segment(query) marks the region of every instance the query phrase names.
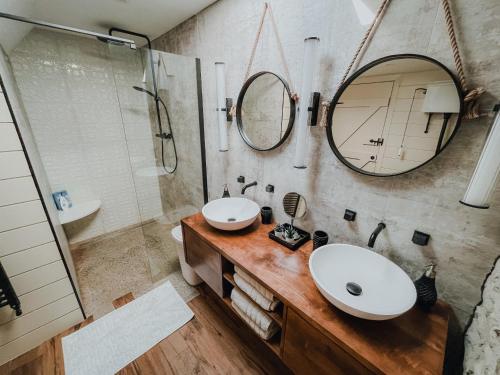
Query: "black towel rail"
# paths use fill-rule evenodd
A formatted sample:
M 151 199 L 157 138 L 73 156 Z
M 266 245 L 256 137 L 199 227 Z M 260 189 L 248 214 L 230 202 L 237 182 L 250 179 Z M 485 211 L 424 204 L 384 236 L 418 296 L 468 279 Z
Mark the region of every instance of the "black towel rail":
M 0 308 L 9 305 L 15 312 L 17 317 L 22 314 L 21 305 L 18 297 L 0 261 Z

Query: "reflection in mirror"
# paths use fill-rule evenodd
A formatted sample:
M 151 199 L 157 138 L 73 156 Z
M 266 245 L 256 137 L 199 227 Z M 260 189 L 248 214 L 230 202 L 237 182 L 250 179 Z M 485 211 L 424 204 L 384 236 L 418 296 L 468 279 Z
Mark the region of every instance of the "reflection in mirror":
M 307 210 L 307 206 L 305 198 L 299 194 L 295 192 L 290 192 L 285 195 L 283 199 L 283 207 L 285 212 L 292 220 L 292 226 L 293 224 L 293 219 L 299 219 L 305 216 Z
M 416 168 L 430 160 L 440 152 L 449 142 L 459 125 L 459 115 L 461 108 L 461 93 L 455 79 L 445 67 L 432 59 L 416 55 L 399 55 L 386 57 L 370 64 L 356 72 L 341 88 L 332 103 L 327 133 L 332 149 L 344 164 L 361 173 L 384 176 L 401 174 Z
M 291 97 L 290 91 L 285 81 L 273 73 L 267 72 L 260 72 L 249 78 L 243 87 L 239 95 L 236 114 L 239 131 L 245 142 L 251 147 L 259 151 L 271 150 L 282 144 L 289 134 L 293 125 L 295 110 L 295 105 Z

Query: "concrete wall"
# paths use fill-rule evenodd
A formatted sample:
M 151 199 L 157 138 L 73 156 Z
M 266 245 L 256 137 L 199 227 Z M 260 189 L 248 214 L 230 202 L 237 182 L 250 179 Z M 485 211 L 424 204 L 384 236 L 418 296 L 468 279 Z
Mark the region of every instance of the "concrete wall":
M 440 297 L 450 303 L 453 309 L 452 328 L 456 333 L 462 327 L 480 298 L 480 286 L 498 251 L 500 239 L 500 188 L 495 195 L 491 210 L 479 210 L 468 208 L 458 203 L 464 192 L 482 147 L 490 119 L 465 122 L 450 146 L 435 160 L 417 171 L 393 178 L 367 177 L 351 171 L 337 160 L 329 146 L 323 128 L 312 128 L 309 141 L 308 168 L 302 171 L 292 167 L 296 130 L 279 149 L 265 153 L 255 152 L 243 143 L 234 121 L 229 130 L 230 152 L 218 153 L 214 61 L 226 62 L 227 95 L 236 99 L 243 82 L 246 67 L 264 1 L 221 0 L 156 40 L 153 45 L 158 49 L 202 58 L 202 70 L 210 199 L 222 195 L 222 185 L 227 182 L 233 195 L 238 195 L 237 175 L 245 175 L 248 181 L 257 180 L 260 184 L 246 193 L 261 205 L 271 205 L 279 221 L 285 220 L 281 206 L 282 196 L 289 191 L 298 191 L 307 198 L 309 210 L 308 217 L 297 224 L 309 230 L 321 229 L 328 232 L 332 242 L 347 242 L 365 246 L 378 221 L 382 220 L 388 225 L 377 241 L 375 250 L 389 257 L 404 268 L 414 278 L 419 277 L 424 266 L 432 261 L 438 264 L 437 286 Z M 272 5 L 290 68 L 293 88 L 299 87 L 302 64 L 303 38 L 314 35 L 321 37 L 320 67 L 315 86 L 325 98 L 331 99 L 343 73 L 367 27 L 365 17 L 356 13 L 353 3 L 374 10 L 380 2 L 373 0 L 360 1 L 330 0 L 272 0 Z M 442 11 L 439 0 L 401 0 L 392 2 L 361 64 L 386 55 L 401 53 L 421 53 L 437 59 L 455 71 Z M 480 4 L 464 0 L 453 1 L 453 8 L 459 40 L 470 85 L 481 85 L 489 89 L 483 100 L 483 107 L 489 109 L 500 97 L 500 76 L 498 69 L 500 24 L 496 16 L 500 13 L 500 3 L 496 0 L 484 0 Z M 262 43 L 258 47 L 252 73 L 266 69 L 284 75 L 274 40 L 267 22 Z M 433 238 L 427 247 L 415 246 L 410 239 L 415 229 L 430 233 Z M 351 224 L 342 219 L 346 207 L 358 212 L 357 221 Z M 275 194 L 265 193 L 264 186 L 269 183 L 275 185 Z M 451 340 L 460 343 L 461 337 L 457 335 Z

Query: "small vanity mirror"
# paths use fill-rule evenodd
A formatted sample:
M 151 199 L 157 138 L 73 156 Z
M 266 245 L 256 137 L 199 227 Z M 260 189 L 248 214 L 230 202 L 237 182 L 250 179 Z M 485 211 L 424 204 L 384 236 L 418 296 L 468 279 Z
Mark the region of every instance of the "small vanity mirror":
M 342 85 L 331 104 L 328 121 L 327 136 L 332 150 L 341 161 L 350 168 L 360 173 L 377 176 L 388 176 L 401 174 L 415 169 L 431 160 L 447 146 L 459 127 L 463 103 L 461 89 L 455 77 L 444 65 L 426 56 L 405 54 L 390 56 L 375 61 L 361 68 Z
M 289 192 L 284 196 L 283 201 L 283 207 L 285 212 L 292 220 L 292 226 L 294 219 L 299 219 L 305 216 L 307 210 L 307 206 L 305 198 L 301 195 L 295 192 Z
M 245 83 L 239 95 L 236 110 L 236 114 L 238 129 L 244 141 L 252 148 L 259 151 L 268 151 L 276 148 L 282 144 L 287 138 L 292 130 L 295 114 L 295 103 L 291 96 L 291 94 L 288 84 L 280 77 L 273 73 L 264 71 L 256 74 L 249 78 Z

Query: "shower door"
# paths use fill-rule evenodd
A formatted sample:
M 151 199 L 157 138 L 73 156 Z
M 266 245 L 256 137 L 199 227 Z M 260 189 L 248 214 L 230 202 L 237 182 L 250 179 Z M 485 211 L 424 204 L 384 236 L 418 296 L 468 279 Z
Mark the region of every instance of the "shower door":
M 117 62 L 113 64 L 114 74 L 123 121 L 137 203 L 144 236 L 152 281 L 160 280 L 179 271 L 179 264 L 176 251 L 176 244 L 171 235 L 171 230 L 179 223 L 180 219 L 199 211 L 205 202 L 204 167 L 202 129 L 203 124 L 200 124 L 201 100 L 199 77 L 199 63 L 197 59 L 144 48 L 137 51 L 110 46 L 111 57 Z M 138 56 L 142 64 L 136 64 Z

